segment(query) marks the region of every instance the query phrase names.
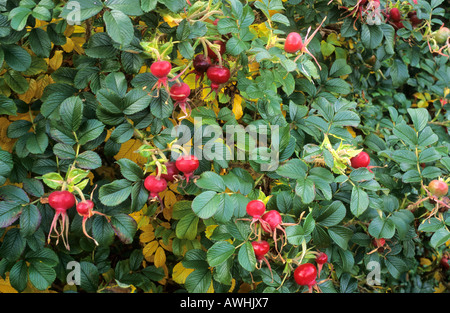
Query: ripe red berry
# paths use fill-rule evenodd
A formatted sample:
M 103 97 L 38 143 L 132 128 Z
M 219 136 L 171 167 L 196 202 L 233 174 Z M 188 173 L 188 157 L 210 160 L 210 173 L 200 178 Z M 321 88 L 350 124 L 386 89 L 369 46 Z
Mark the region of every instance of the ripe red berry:
M 211 65 L 211 60 L 209 56 L 205 56 L 204 54 L 200 54 L 196 55 L 193 61 L 193 66 L 197 74 L 201 75 L 202 74 L 206 72 L 207 70 Z
M 199 166 L 199 162 L 198 158 L 194 155 L 182 155 L 177 159 L 175 163 L 177 168 L 179 171 L 183 172 L 187 182 L 189 181 L 189 179 L 197 169 Z
M 316 283 L 317 271 L 316 267 L 313 264 L 309 263 L 305 263 L 300 265 L 295 269 L 294 274 L 294 278 L 297 284 L 310 287 Z
M 289 53 L 294 53 L 302 49 L 303 48 L 303 44 L 302 39 L 300 34 L 296 32 L 292 32 L 287 35 L 284 45 L 284 50 Z
M 76 209 L 79 215 L 82 216 L 89 216 L 90 214 L 90 213 L 94 207 L 94 204 L 92 200 L 87 200 L 80 202 L 76 205 Z
M 367 152 L 362 151 L 356 156 L 350 159 L 351 165 L 353 168 L 357 168 L 366 167 L 370 164 L 370 157 Z
M 432 195 L 436 196 L 437 197 L 442 197 L 448 194 L 449 186 L 444 181 L 440 180 L 433 180 L 429 183 L 428 188 Z
M 446 271 L 448 271 L 450 268 L 449 259 L 446 257 L 442 257 L 440 261 L 440 264 L 442 268 Z
M 389 15 L 389 19 L 393 22 L 396 23 L 400 22 L 401 18 L 401 14 L 398 8 L 392 8 L 390 11 Z
M 252 200 L 247 204 L 246 209 L 247 214 L 255 218 L 261 217 L 264 214 L 266 207 L 263 201 L 259 200 Z
M 48 202 L 51 207 L 58 211 L 65 211 L 75 205 L 76 201 L 75 197 L 71 192 L 67 191 L 53 191 L 48 197 Z
M 150 198 L 154 198 L 158 197 L 158 193 L 163 191 L 167 189 L 167 184 L 166 180 L 162 178 L 158 179 L 155 175 L 148 175 L 144 181 L 144 186 L 150 193 Z
M 251 242 L 252 246 L 253 246 L 254 252 L 256 257 L 262 257 L 270 250 L 270 246 L 268 242 L 264 240 L 260 240 L 262 241 L 255 241 Z
M 170 87 L 170 95 L 173 100 L 181 102 L 184 101 L 190 96 L 191 90 L 188 84 L 187 84 L 183 82 L 179 83 L 176 83 Z
M 374 238 L 372 242 L 373 245 L 378 248 L 383 247 L 385 244 L 385 239 L 383 238 Z
M 177 167 L 176 168 L 175 162 L 169 162 L 165 163 L 167 174 L 162 174 L 159 176 L 167 181 L 173 182 L 175 179 L 175 177 L 173 177 L 179 173 L 179 171 Z M 156 174 L 158 174 L 158 168 L 156 171 Z
M 150 68 L 151 73 L 156 77 L 160 79 L 166 77 L 170 72 L 172 68 L 171 62 L 163 60 L 161 61 L 157 61 L 153 63 L 152 64 Z
M 214 84 L 219 85 L 227 82 L 230 78 L 230 70 L 227 68 L 223 66 L 217 65 L 213 65 L 208 68 L 206 73 L 209 80 Z
M 261 219 L 267 223 L 261 224 L 261 225 L 264 231 L 269 232 L 270 232 L 276 229 L 278 225 L 282 224 L 282 218 L 279 212 L 275 210 L 271 210 L 262 215 Z M 266 224 L 271 228 L 267 230 L 267 228 Z
M 322 252 L 321 252 L 317 255 L 316 260 L 316 262 L 319 264 L 324 264 L 328 261 L 328 257 L 326 253 Z

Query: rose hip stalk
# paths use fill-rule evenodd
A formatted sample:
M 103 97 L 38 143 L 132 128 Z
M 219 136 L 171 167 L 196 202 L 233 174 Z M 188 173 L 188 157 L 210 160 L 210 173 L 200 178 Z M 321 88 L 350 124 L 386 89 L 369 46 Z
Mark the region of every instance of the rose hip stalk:
M 55 214 L 48 234 L 47 242 L 49 243 L 52 232 L 55 231 L 57 240 L 55 244 L 58 244 L 60 235 L 67 250 L 70 250 L 68 239 L 69 223 L 69 218 L 67 214 L 67 210 L 74 206 L 76 202 L 75 196 L 71 192 L 63 190 L 65 191 L 53 191 L 48 197 L 48 204 L 55 210 Z M 59 234 L 56 227 L 58 220 L 60 221 L 61 228 Z
M 189 117 L 190 115 L 187 111 L 186 107 L 189 107 L 188 108 L 190 112 L 190 106 L 187 101 L 190 101 L 189 97 L 191 90 L 188 84 L 187 84 L 183 82 L 176 82 L 170 89 L 170 95 L 173 101 L 175 101 L 174 105 L 174 109 L 177 105 L 181 108 L 182 111 L 185 115 L 179 118 L 180 120 Z
M 320 277 L 320 275 L 322 268 L 325 263 L 327 263 L 328 259 L 328 258 L 327 254 L 323 252 L 319 252 L 316 257 L 316 260 L 318 272 L 318 277 Z
M 93 210 L 94 206 L 94 202 L 90 199 L 86 200 L 87 199 L 82 199 L 82 201 L 77 204 L 76 207 L 77 213 L 83 218 L 82 221 L 82 227 L 84 235 L 89 238 L 93 240 L 96 245 L 98 245 L 98 243 L 95 239 L 88 235 L 87 231 L 86 230 L 86 223 L 89 218 L 96 214 L 104 216 L 110 222 L 110 218 L 104 214 L 100 212 L 96 211 Z

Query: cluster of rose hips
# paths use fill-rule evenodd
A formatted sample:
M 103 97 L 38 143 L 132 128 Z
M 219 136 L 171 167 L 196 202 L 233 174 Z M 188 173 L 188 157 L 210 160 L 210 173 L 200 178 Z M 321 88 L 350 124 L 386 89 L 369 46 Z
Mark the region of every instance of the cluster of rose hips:
M 403 24 L 403 17 L 401 11 L 396 7 L 392 7 L 389 11 L 386 15 L 387 15 L 388 20 L 394 27 L 397 30 L 405 27 Z M 407 15 L 412 26 L 414 28 L 423 22 L 422 21 L 422 20 L 417 17 L 417 12 L 415 11 L 409 11 Z
M 54 191 L 49 194 L 48 199 L 48 204 L 56 211 L 52 221 L 47 240 L 49 243 L 54 231 L 57 239 L 56 244 L 59 242 L 59 237 L 61 237 L 64 244 L 68 251 L 70 249 L 68 237 L 69 225 L 69 217 L 67 211 L 71 208 L 76 205 L 77 213 L 83 218 L 82 225 L 83 232 L 85 236 L 93 240 L 96 245 L 99 245 L 95 239 L 88 235 L 86 228 L 86 223 L 89 218 L 96 214 L 104 216 L 109 221 L 109 217 L 102 213 L 94 210 L 94 202 L 90 199 L 85 199 L 84 195 L 80 192 L 81 200 L 79 203 L 74 195 L 74 194 L 66 190 L 59 191 Z M 57 226 L 58 220 L 61 224 L 60 230 L 58 233 Z
M 195 171 L 199 166 L 199 162 L 198 158 L 194 155 L 188 155 L 184 154 L 179 157 L 175 162 L 169 162 L 165 163 L 166 173 L 159 173 L 159 170 L 157 169 L 155 174 L 147 176 L 144 181 L 144 186 L 149 192 L 149 200 L 160 200 L 159 193 L 165 191 L 167 187 L 167 181 L 172 182 L 176 180 L 183 179 L 188 183 L 193 176 Z M 179 172 L 183 172 L 183 176 L 179 176 Z
M 279 230 L 286 236 L 283 226 L 296 224 L 282 223 L 282 218 L 279 212 L 275 210 L 266 211 L 266 207 L 263 201 L 259 200 L 251 200 L 246 207 L 246 213 L 252 217 L 250 225 L 254 234 L 258 226 L 259 225 L 263 231 L 272 235 L 275 244 L 275 248 L 279 256 L 281 251 L 277 247 L 277 242 L 276 231 Z M 323 252 L 316 252 L 316 259 L 317 267 L 310 263 L 305 263 L 298 266 L 294 272 L 294 278 L 297 284 L 301 286 L 308 286 L 310 293 L 312 290 L 313 286 L 317 285 L 316 277 L 320 277 L 320 273 L 324 264 L 328 261 L 328 256 Z M 251 242 L 259 267 L 264 261 L 270 270 L 271 270 L 270 264 L 266 256 L 269 252 L 271 248 L 270 244 L 259 236 L 258 240 L 255 240 Z M 286 243 L 281 244 L 285 245 Z

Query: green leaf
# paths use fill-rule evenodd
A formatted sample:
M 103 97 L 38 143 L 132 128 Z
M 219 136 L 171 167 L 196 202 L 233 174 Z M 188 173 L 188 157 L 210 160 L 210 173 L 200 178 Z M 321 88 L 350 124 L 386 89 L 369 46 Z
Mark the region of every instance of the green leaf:
M 429 116 L 427 109 L 423 108 L 419 108 L 411 109 L 413 108 L 408 108 L 407 110 L 413 122 L 415 130 L 418 132 L 422 131 L 427 125 Z
M 99 276 L 100 274 L 96 266 L 92 263 L 84 261 L 80 262 L 80 287 L 89 293 L 93 293 L 97 292 L 99 280 Z
M 81 124 L 83 115 L 83 110 L 84 106 L 82 100 L 78 96 L 74 96 L 68 98 L 62 102 L 60 108 L 59 112 L 61 117 L 62 123 L 69 131 L 77 131 Z
M 133 25 L 130 18 L 122 12 L 118 10 L 113 9 L 113 10 L 104 12 L 103 17 L 106 26 L 106 30 L 108 34 L 112 39 L 118 43 L 123 46 L 130 44 L 134 36 L 134 32 Z
M 49 37 L 47 32 L 40 28 L 33 28 L 30 32 L 29 38 L 30 46 L 32 50 L 37 56 L 45 58 L 48 58 L 50 55 L 52 44 Z
M 188 277 L 186 278 L 185 283 L 185 287 L 188 292 L 193 293 L 206 293 L 209 289 L 212 282 L 212 274 L 209 268 L 205 268 L 197 269 L 190 273 Z
M 9 276 L 10 283 L 13 288 L 20 292 L 25 291 L 23 290 L 27 287 L 28 279 L 28 268 L 25 261 L 24 260 L 20 260 L 14 264 L 10 271 Z
M 111 217 L 111 225 L 115 233 L 124 244 L 131 244 L 133 240 L 135 234 L 137 230 L 137 225 L 135 220 L 130 216 L 126 214 L 116 214 Z
M 252 272 L 256 267 L 256 258 L 252 244 L 248 241 L 246 241 L 239 249 L 238 256 L 238 260 L 240 265 L 246 270 Z
M 10 70 L 11 71 L 6 72 L 3 77 L 6 83 L 12 90 L 18 94 L 22 94 L 26 92 L 28 90 L 29 86 L 28 81 L 18 72 Z
M 353 231 L 350 229 L 343 226 L 333 226 L 328 228 L 328 233 L 331 239 L 340 247 L 344 250 L 347 250 L 349 241 L 353 235 Z
M 369 197 L 367 193 L 359 187 L 358 186 L 354 186 L 352 190 L 350 204 L 350 209 L 353 214 L 354 215 L 358 217 L 359 216 L 365 212 L 369 205 Z
M 122 12 L 127 15 L 135 16 L 139 16 L 143 14 L 143 11 L 141 10 L 140 1 L 138 0 L 109 0 L 106 4 L 108 8 L 110 8 L 114 10 L 118 10 Z
M 225 202 L 223 194 L 218 194 L 214 191 L 206 191 L 196 196 L 192 203 L 192 209 L 200 218 L 205 219 L 212 217 L 219 209 L 223 207 Z
M 406 83 L 407 79 L 409 78 L 409 74 L 407 65 L 401 60 L 395 59 L 393 64 L 390 69 L 390 73 L 392 80 L 392 82 L 394 87 L 398 87 Z
M 51 267 L 53 267 L 59 264 L 59 260 L 58 256 L 54 251 L 49 248 L 44 248 L 34 251 L 29 251 L 25 256 L 26 261 L 32 263 L 37 262 L 42 263 Z
M 156 0 L 141 0 L 141 9 L 146 13 L 147 13 L 155 9 L 156 6 L 158 1 Z
M 226 188 L 223 178 L 215 172 L 207 171 L 208 172 L 203 172 L 200 177 L 196 180 L 195 184 L 199 187 L 203 189 L 210 190 L 218 192 L 224 192 Z
M 395 233 L 395 225 L 392 220 L 391 220 L 387 218 L 382 218 L 378 216 L 378 217 L 374 218 L 369 225 L 368 230 L 370 235 L 376 238 L 382 238 L 389 239 L 393 237 Z
M 103 123 L 96 119 L 86 119 L 80 126 L 77 132 L 78 143 L 82 145 L 84 145 L 90 141 L 97 139 L 103 132 L 105 127 Z
M 63 8 L 61 12 L 61 17 L 67 20 L 68 25 L 80 24 L 83 21 L 99 13 L 103 8 L 103 3 L 100 1 L 82 0 L 78 0 L 75 2 L 67 2 Z
M 17 113 L 17 108 L 16 104 L 13 100 L 8 98 L 3 95 L 0 95 L 0 114 L 11 115 L 16 115 Z M 17 120 L 19 121 L 15 121 L 12 123 L 22 121 L 24 120 Z M 1 67 L 1 63 L 0 65 Z
M 77 162 L 78 167 L 85 169 L 94 169 L 98 168 L 102 166 L 102 161 L 100 157 L 96 152 L 92 151 L 86 151 L 80 154 L 79 154 L 75 161 Z
M 373 49 L 380 45 L 382 41 L 383 37 L 383 33 L 380 28 L 380 27 L 376 25 L 372 25 L 362 24 L 361 35 L 361 40 L 364 45 L 365 46 L 369 49 Z
M 328 206 L 319 210 L 312 211 L 317 213 L 321 214 L 315 217 L 315 221 L 319 224 L 327 227 L 334 226 L 338 224 L 343 220 L 346 215 L 346 209 L 344 205 L 341 201 L 335 201 Z
M 431 236 L 430 243 L 433 248 L 437 248 L 445 244 L 449 239 L 450 241 L 450 232 L 444 227 L 443 227 L 439 229 Z
M 11 26 L 14 30 L 19 31 L 20 31 L 25 28 L 27 21 L 28 17 L 31 13 L 31 9 L 21 6 L 12 9 L 9 13 L 8 17 L 10 20 Z
M 402 273 L 403 273 L 409 270 L 409 268 L 405 262 L 400 258 L 396 256 L 389 256 L 389 255 L 385 258 L 384 262 L 389 272 L 394 278 L 398 279 Z
M 128 180 L 132 182 L 135 182 L 140 180 L 144 178 L 144 175 L 142 170 L 137 164 L 130 160 L 126 158 L 121 158 L 115 163 L 119 164 L 121 174 Z
M 298 159 L 291 159 L 284 164 L 279 167 L 276 171 L 277 174 L 284 177 L 294 179 L 300 179 L 305 178 L 307 169 L 308 169 L 307 166 L 302 160 Z
M 0 257 L 8 260 L 9 261 L 14 262 L 18 260 L 25 249 L 26 245 L 26 240 L 21 236 L 19 228 L 13 228 L 8 230 L 4 236 L 2 244 L 0 247 Z
M 219 241 L 209 248 L 207 252 L 207 260 L 210 266 L 214 267 L 224 262 L 230 257 L 232 256 L 235 251 L 235 247 L 233 245 L 226 241 Z
M 32 262 L 29 267 L 29 279 L 32 284 L 39 290 L 45 290 L 53 283 L 56 278 L 56 273 L 53 268 L 43 263 L 39 262 Z
M 114 57 L 118 51 L 113 45 L 113 41 L 110 36 L 106 33 L 94 33 L 90 38 L 85 49 L 86 55 L 92 58 L 107 59 Z
M 179 221 L 176 226 L 176 234 L 177 238 L 182 239 L 193 240 L 196 238 L 197 234 L 199 218 L 200 217 L 196 216 L 190 209 L 190 212 L 189 212 L 182 217 Z
M 40 225 L 41 220 L 41 216 L 40 212 L 37 207 L 33 204 L 31 204 L 24 207 L 23 206 L 22 212 L 20 216 L 20 231 L 22 235 L 22 236 L 26 237 L 31 235 L 36 232 L 38 228 Z
M 314 181 L 308 178 L 299 178 L 295 187 L 295 193 L 301 198 L 303 203 L 306 204 L 310 203 L 314 200 L 315 196 L 315 186 Z
M 330 69 L 329 74 L 332 77 L 337 77 L 347 75 L 351 73 L 352 73 L 352 69 L 347 63 L 345 59 L 339 59 L 335 60 Z
M 19 217 L 21 213 L 22 208 L 21 204 L 20 204 L 16 202 L 9 202 L 3 201 L 1 202 L 0 203 L 0 228 L 5 228 L 9 226 L 16 221 Z
M 111 183 L 101 186 L 99 192 L 99 198 L 101 202 L 105 205 L 110 206 L 114 206 L 118 205 L 127 199 L 131 193 L 132 187 L 131 182 L 125 179 L 119 179 Z

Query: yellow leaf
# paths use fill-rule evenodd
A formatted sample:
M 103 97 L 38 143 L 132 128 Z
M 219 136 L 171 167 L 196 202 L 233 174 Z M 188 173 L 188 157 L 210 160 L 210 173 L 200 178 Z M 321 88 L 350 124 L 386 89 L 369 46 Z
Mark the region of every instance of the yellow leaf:
M 66 37 L 66 44 L 65 44 L 61 46 L 66 53 L 69 53 L 73 51 L 75 45 L 71 38 Z
M 356 134 L 352 127 L 348 126 L 346 128 L 347 130 L 352 136 L 354 139 L 356 136 Z
M 425 258 L 420 258 L 420 265 L 423 266 L 427 266 L 431 265 L 431 261 L 429 259 Z
M 154 230 L 152 225 L 150 224 L 141 227 L 142 233 L 141 233 L 139 238 L 141 243 L 147 243 L 154 240 L 155 238 Z
M 445 292 L 446 288 L 442 283 L 439 283 L 439 286 L 434 289 L 435 290 L 434 293 L 441 293 Z
M 23 94 L 18 95 L 19 99 L 23 101 L 28 104 L 31 102 L 31 101 L 35 96 L 37 88 L 38 87 L 37 84 L 36 80 L 32 79 L 27 79 L 28 81 L 29 86 L 26 92 Z
M 5 280 L 0 277 L 0 293 L 18 293 L 10 284 L 9 278 L 9 274 L 6 274 Z
M 118 153 L 113 157 L 117 160 L 124 158 L 127 158 L 136 163 L 142 166 L 146 163 L 146 159 L 136 152 L 141 145 L 142 143 L 138 140 L 132 139 L 122 144 L 120 149 Z
M 155 253 L 154 262 L 155 267 L 160 268 L 158 267 L 162 267 L 165 264 L 166 260 L 166 255 L 164 250 L 162 247 L 158 247 Z
M 218 225 L 208 225 L 206 228 L 205 233 L 205 235 L 209 240 L 212 235 L 216 227 L 218 227 Z
M 50 59 L 49 59 L 48 63 L 51 69 L 56 70 L 62 65 L 63 57 L 63 51 L 59 50 L 57 50 L 56 52 L 55 50 L 54 56 Z
M 172 274 L 172 279 L 178 284 L 184 284 L 186 279 L 194 270 L 195 269 L 189 269 L 185 268 L 182 264 L 182 262 L 179 262 L 174 266 Z
M 84 37 L 72 37 L 71 40 L 73 41 L 74 45 L 74 50 L 79 54 L 84 54 L 84 49 L 82 47 L 86 40 Z
M 241 95 L 236 94 L 234 97 L 233 109 L 232 110 L 237 120 L 239 120 L 243 115 L 242 102 L 242 98 L 239 96 Z
M 173 206 L 177 201 L 176 195 L 172 191 L 168 190 L 164 193 L 163 202 L 164 200 L 164 207 L 163 214 L 165 219 L 169 221 L 171 220 L 172 216 L 172 210 Z
M 152 241 L 146 245 L 143 250 L 143 254 L 145 258 L 147 261 L 151 261 L 151 257 L 155 252 L 159 246 L 159 245 L 157 241 Z

